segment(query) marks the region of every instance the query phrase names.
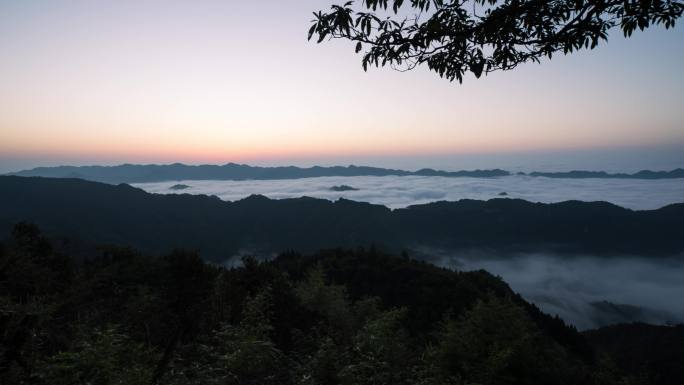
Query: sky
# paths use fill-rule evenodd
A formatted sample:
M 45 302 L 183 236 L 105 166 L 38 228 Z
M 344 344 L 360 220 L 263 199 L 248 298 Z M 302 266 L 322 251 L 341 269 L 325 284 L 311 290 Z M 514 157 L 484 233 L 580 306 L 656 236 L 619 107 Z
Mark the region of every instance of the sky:
M 0 1 L 0 173 L 40 165 L 73 164 L 164 163 L 175 162 L 321 165 L 357 163 L 408 168 L 431 167 L 450 169 L 485 167 L 511 168 L 576 164 L 589 169 L 627 169 L 684 167 L 684 71 L 684 28 L 653 28 L 625 40 L 618 30 L 595 50 L 559 57 L 478 79 L 467 77 L 462 85 L 451 83 L 424 69 L 403 73 L 381 68 L 364 72 L 352 42 L 332 41 L 319 45 L 305 40 L 313 11 L 328 8 L 333 0 L 261 1 L 64 1 Z

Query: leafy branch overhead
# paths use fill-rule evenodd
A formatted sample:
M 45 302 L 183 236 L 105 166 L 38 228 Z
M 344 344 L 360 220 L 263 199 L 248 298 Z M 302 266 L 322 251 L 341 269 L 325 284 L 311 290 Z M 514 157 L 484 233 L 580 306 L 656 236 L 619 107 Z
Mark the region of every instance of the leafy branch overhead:
M 684 2 L 679 0 L 364 0 L 357 6 L 351 0 L 342 5 L 333 5 L 330 12 L 317 12 L 308 33 L 309 40 L 315 37 L 319 44 L 328 38 L 347 39 L 356 42 L 356 53 L 364 51 L 362 62 L 365 71 L 373 64 L 377 67 L 388 65 L 403 72 L 424 64 L 444 78 L 461 82 L 465 73 L 470 71 L 477 77 L 498 70 L 508 70 L 528 61 L 539 62 L 542 57 L 551 58 L 555 52 L 571 53 L 582 48 L 595 48 L 601 40 L 607 40 L 609 31 L 618 26 L 627 38 L 637 29 L 641 30 L 659 24 L 669 28 L 682 16 Z

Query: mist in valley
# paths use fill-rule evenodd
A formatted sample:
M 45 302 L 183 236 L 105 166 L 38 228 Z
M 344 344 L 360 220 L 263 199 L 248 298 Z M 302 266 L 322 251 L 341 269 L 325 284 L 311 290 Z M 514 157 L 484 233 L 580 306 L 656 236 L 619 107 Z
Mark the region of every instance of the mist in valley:
M 260 194 L 275 199 L 296 198 L 304 196 L 333 200 L 341 198 L 384 205 L 391 208 L 398 208 L 444 200 L 475 199 L 486 200 L 494 198 L 514 198 L 537 202 L 551 203 L 569 200 L 594 201 L 607 201 L 626 208 L 639 210 L 656 209 L 668 204 L 682 202 L 684 195 L 684 179 L 645 180 L 625 179 L 562 179 L 513 175 L 512 176 L 491 178 L 416 176 L 390 176 L 324 177 L 283 180 L 265 180 L 219 181 L 215 180 L 142 183 L 133 185 L 149 192 L 165 194 L 180 193 L 214 195 L 224 200 L 231 201 L 239 200 L 253 194 Z M 355 188 L 348 191 L 334 191 L 331 187 L 345 185 Z M 189 186 L 181 191 L 171 188 L 180 183 Z
M 494 256 L 485 252 L 451 253 L 436 253 L 431 249 L 432 255 L 439 255 L 429 259 L 431 263 L 457 270 L 476 270 L 483 269 L 504 279 L 514 290 L 549 314 L 559 316 L 579 329 L 584 330 L 624 322 L 643 322 L 655 324 L 674 324 L 684 322 L 684 255 L 665 258 L 626 256 L 556 255 L 543 253 Z
M 435 250 L 417 247 L 418 258 L 425 259 L 437 265 L 460 270 L 484 269 L 503 278 L 514 290 L 549 314 L 557 315 L 583 330 L 617 323 L 639 321 L 656 324 L 684 323 L 684 256 L 649 258 L 637 256 L 558 255 L 546 253 L 503 255 L 483 251 L 473 252 Z M 351 177 L 327 177 L 285 180 L 207 181 L 181 181 L 190 186 L 181 193 L 215 195 L 224 200 L 231 201 L 242 199 L 252 194 L 261 194 L 274 199 L 295 198 L 305 196 L 334 200 L 343 198 L 399 208 L 442 200 L 512 198 L 549 203 L 575 199 L 585 201 L 607 201 L 623 207 L 637 210 L 656 209 L 668 204 L 681 202 L 684 195 L 684 180 L 572 179 L 555 179 L 513 175 L 499 178 L 452 178 L 419 176 Z M 142 183 L 135 186 L 153 193 L 179 193 L 169 188 L 179 182 Z M 331 186 L 348 185 L 354 190 L 336 192 Z

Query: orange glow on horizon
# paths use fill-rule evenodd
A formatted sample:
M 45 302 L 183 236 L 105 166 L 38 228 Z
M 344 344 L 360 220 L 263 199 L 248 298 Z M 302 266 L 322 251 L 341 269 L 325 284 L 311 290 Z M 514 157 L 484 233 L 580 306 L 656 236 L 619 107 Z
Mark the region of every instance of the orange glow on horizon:
M 465 145 L 460 147 L 447 145 L 427 147 L 407 146 L 399 146 L 376 149 L 371 146 L 359 147 L 346 147 L 338 146 L 335 151 L 292 144 L 281 147 L 266 147 L 232 148 L 224 149 L 219 146 L 210 147 L 170 146 L 156 146 L 149 148 L 142 143 L 135 145 L 117 144 L 106 146 L 106 142 L 97 146 L 88 146 L 86 151 L 81 145 L 68 148 L 53 146 L 48 150 L 38 146 L 29 149 L 25 147 L 19 151 L 3 150 L 0 144 L 0 153 L 7 156 L 61 159 L 88 159 L 121 163 L 172 163 L 205 164 L 285 162 L 295 159 L 313 161 L 346 157 L 351 158 L 411 157 L 514 153 L 531 153 L 543 151 L 557 151 L 603 149 L 607 150 L 633 147 L 629 143 L 609 147 L 600 145 L 588 146 L 584 144 L 549 147 L 550 146 L 531 146 L 523 149 L 502 144 L 483 148 Z M 660 145 L 654 142 L 649 144 Z
M 681 62 L 681 28 L 670 31 L 648 31 L 627 40 L 616 39 L 601 50 L 559 57 L 539 65 L 525 66 L 479 79 L 467 78 L 462 85 L 450 83 L 423 69 L 401 74 L 385 68 L 363 72 L 351 46 L 336 43 L 317 45 L 305 41 L 311 4 L 296 2 L 265 7 L 253 2 L 217 2 L 210 6 L 188 2 L 164 7 L 148 2 L 67 2 L 50 5 L 60 12 L 43 12 L 41 6 L 16 2 L 0 5 L 3 59 L 0 64 L 0 157 L 47 159 L 100 159 L 121 162 L 249 162 L 366 157 L 404 157 L 449 154 L 485 154 L 603 148 L 684 143 Z M 262 24 L 250 22 L 254 15 L 273 18 Z

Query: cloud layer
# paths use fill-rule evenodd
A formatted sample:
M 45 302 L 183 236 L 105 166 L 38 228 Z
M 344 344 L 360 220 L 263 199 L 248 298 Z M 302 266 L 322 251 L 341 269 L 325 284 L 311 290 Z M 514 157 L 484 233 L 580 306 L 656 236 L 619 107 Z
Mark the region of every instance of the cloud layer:
M 549 314 L 557 315 L 583 330 L 620 322 L 640 321 L 657 324 L 684 323 L 684 262 L 681 257 L 664 259 L 625 257 L 559 256 L 554 255 L 536 254 L 499 257 L 489 257 L 475 253 L 471 255 L 444 255 L 431 261 L 441 266 L 464 270 L 484 269 L 503 278 L 514 290 Z
M 214 195 L 229 201 L 239 200 L 252 194 L 261 194 L 274 199 L 291 198 L 306 196 L 335 200 L 342 197 L 349 199 L 385 205 L 392 208 L 398 208 L 441 200 L 478 199 L 485 200 L 498 197 L 505 192 L 507 197 L 547 203 L 569 200 L 593 201 L 604 200 L 630 209 L 656 209 L 668 204 L 684 201 L 684 179 L 658 180 L 603 179 L 555 179 L 514 175 L 500 178 L 457 178 L 412 176 L 360 177 L 326 177 L 289 180 L 245 181 L 183 181 L 135 184 L 135 186 L 153 193 L 180 193 L 169 188 L 178 183 L 189 185 L 182 193 Z M 331 186 L 348 185 L 360 190 L 339 192 L 331 191 Z
M 557 314 L 582 330 L 620 322 L 642 321 L 659 324 L 684 322 L 684 280 L 684 258 L 652 259 L 629 257 L 602 258 L 589 256 L 519 255 L 493 256 L 487 253 L 458 254 L 427 250 L 425 254 L 433 263 L 462 270 L 484 269 L 502 277 L 513 289 L 548 313 Z M 506 191 L 506 197 L 523 199 L 536 202 L 555 202 L 569 200 L 597 201 L 602 200 L 633 209 L 655 209 L 671 203 L 684 202 L 684 180 L 562 179 L 536 178 L 516 175 L 502 178 L 455 178 L 410 176 L 406 177 L 327 177 L 290 180 L 252 181 L 187 181 L 141 184 L 135 185 L 152 193 L 180 193 L 169 188 L 178 183 L 189 185 L 182 193 L 215 195 L 225 200 L 238 200 L 253 194 L 260 194 L 276 199 L 306 196 L 335 200 L 341 197 L 384 205 L 394 208 L 442 200 L 475 199 L 490 199 Z M 329 190 L 333 186 L 348 185 L 360 190 L 338 192 Z

